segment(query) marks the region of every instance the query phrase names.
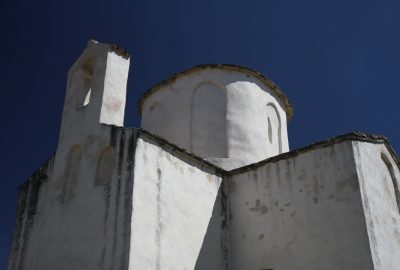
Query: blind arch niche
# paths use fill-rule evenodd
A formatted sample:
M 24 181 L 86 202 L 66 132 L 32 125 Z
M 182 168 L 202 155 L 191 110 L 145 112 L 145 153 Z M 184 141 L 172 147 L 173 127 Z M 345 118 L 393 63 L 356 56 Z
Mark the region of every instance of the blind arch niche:
M 112 178 L 115 166 L 116 160 L 114 149 L 110 146 L 108 146 L 104 148 L 100 154 L 97 165 L 96 174 L 94 184 L 96 186 L 104 185 L 110 182 Z
M 70 149 L 67 155 L 66 159 L 67 159 L 65 168 L 62 187 L 61 200 L 63 203 L 68 201 L 72 198 L 74 189 L 77 184 L 79 172 L 81 157 L 81 149 L 80 145 L 73 145 Z
M 220 87 L 212 83 L 208 82 L 200 85 L 196 88 L 193 94 L 192 101 L 191 135 L 191 150 L 193 153 L 202 157 L 213 157 L 220 158 L 227 157 L 226 113 L 226 94 Z
M 267 124 L 268 150 L 272 153 L 277 154 L 281 154 L 282 152 L 281 123 L 281 119 L 278 111 L 274 103 L 268 103 L 266 109 Z

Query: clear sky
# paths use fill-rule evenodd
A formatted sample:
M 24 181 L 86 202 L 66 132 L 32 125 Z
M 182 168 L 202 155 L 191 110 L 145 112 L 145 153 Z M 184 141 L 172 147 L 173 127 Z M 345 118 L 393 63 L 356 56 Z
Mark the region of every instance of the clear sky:
M 139 127 L 140 121 L 136 108 L 136 101 L 146 89 L 171 74 L 201 63 L 231 63 L 251 67 L 265 74 L 281 87 L 293 105 L 295 114 L 288 126 L 290 146 L 293 149 L 334 136 L 352 131 L 361 131 L 386 135 L 396 151 L 400 152 L 400 131 L 398 116 L 400 65 L 400 0 L 338 0 L 332 1 L 314 0 L 294 1 L 276 0 L 158 0 L 129 0 L 97 1 L 75 0 L 62 1 L 46 0 L 5 0 L 0 3 L 1 54 L 0 77 L 1 168 L 0 205 L 0 270 L 5 267 L 10 248 L 15 216 L 17 186 L 24 182 L 56 149 L 65 89 L 67 71 L 85 47 L 89 38 L 120 45 L 132 54 L 128 89 L 125 125 Z

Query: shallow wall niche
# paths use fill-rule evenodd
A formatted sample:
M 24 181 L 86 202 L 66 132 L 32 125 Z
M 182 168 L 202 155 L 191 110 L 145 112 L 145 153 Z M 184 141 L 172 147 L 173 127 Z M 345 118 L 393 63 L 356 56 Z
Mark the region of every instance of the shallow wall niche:
M 116 162 L 115 153 L 114 149 L 110 146 L 108 146 L 104 148 L 100 154 L 97 165 L 96 174 L 94 184 L 96 186 L 104 185 L 110 182 L 111 181 Z
M 64 173 L 61 196 L 61 202 L 66 202 L 70 200 L 72 198 L 74 189 L 77 183 L 78 175 L 79 175 L 79 171 L 81 156 L 81 149 L 80 145 L 73 145 L 69 151 L 67 155 L 67 159 Z
M 227 157 L 226 118 L 226 94 L 220 87 L 212 83 L 207 82 L 199 85 L 195 90 L 192 99 L 191 139 L 191 151 L 196 154 L 202 157 Z
M 397 180 L 398 181 L 395 175 L 392 163 L 391 163 L 389 158 L 383 153 L 381 153 L 381 158 L 384 164 L 387 169 L 387 174 L 386 174 L 390 179 L 388 182 L 392 184 L 394 191 L 395 198 L 396 202 L 397 209 L 399 212 L 400 214 L 400 193 L 398 184 Z
M 278 154 L 282 153 L 281 122 L 280 116 L 276 107 L 273 103 L 268 103 L 266 107 L 267 125 L 267 131 L 266 129 L 268 140 L 268 150 L 269 152 Z

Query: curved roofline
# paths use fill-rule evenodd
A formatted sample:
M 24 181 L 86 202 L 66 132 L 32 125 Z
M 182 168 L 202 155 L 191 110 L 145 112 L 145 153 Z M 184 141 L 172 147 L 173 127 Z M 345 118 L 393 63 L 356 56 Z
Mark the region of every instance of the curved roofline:
M 165 86 L 174 82 L 181 77 L 197 71 L 208 69 L 213 69 L 228 70 L 239 71 L 245 73 L 254 77 L 267 86 L 274 93 L 286 112 L 287 119 L 290 119 L 293 115 L 293 109 L 291 104 L 286 96 L 280 88 L 272 81 L 268 77 L 261 73 L 255 70 L 248 67 L 230 64 L 201 64 L 203 65 L 198 65 L 185 70 L 174 74 L 170 76 L 166 79 L 158 83 L 149 89 L 145 91 L 139 100 L 137 106 L 138 110 L 141 115 L 142 109 L 143 104 L 147 97 L 151 96 L 152 94 L 161 89 L 162 86 Z

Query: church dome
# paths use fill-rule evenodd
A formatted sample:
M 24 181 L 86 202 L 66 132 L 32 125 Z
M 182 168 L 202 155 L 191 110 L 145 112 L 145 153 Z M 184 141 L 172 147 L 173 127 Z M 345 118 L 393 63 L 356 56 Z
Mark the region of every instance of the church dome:
M 176 74 L 156 85 L 144 93 L 138 104 L 138 108 L 142 115 L 142 127 L 174 143 L 199 156 L 228 169 L 252 163 L 288 151 L 287 121 L 292 115 L 292 109 L 291 105 L 286 97 L 276 84 L 260 73 L 250 68 L 225 64 L 216 65 L 200 65 Z

